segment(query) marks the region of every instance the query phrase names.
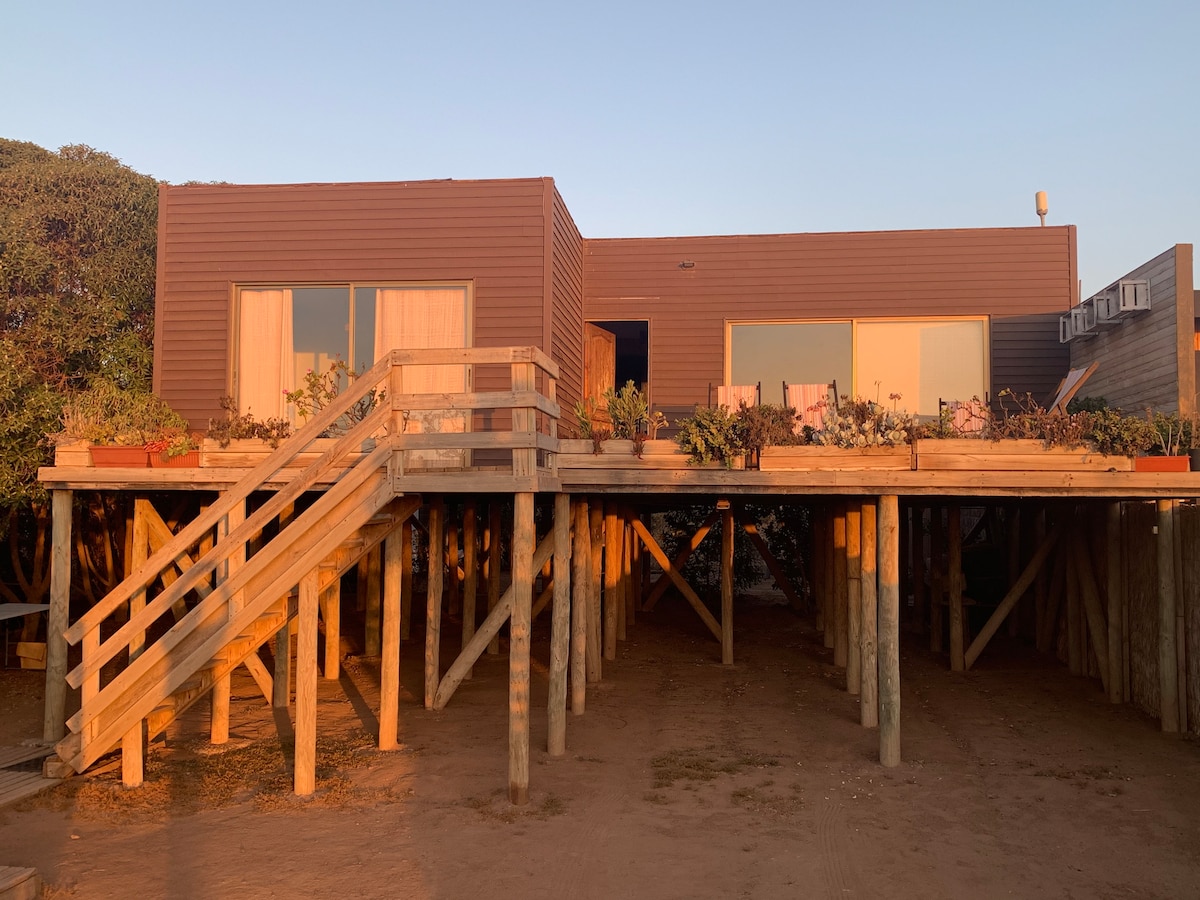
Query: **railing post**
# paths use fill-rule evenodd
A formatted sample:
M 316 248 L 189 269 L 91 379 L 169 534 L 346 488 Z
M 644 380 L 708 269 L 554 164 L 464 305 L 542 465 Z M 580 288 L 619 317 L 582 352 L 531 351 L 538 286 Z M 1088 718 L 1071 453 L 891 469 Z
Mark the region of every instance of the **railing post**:
M 58 742 L 65 734 L 65 711 L 67 660 L 67 643 L 64 633 L 69 625 L 69 609 L 71 566 L 71 541 L 73 502 L 73 492 L 69 490 L 54 490 L 52 494 L 52 528 L 50 605 L 47 628 L 47 653 L 43 737 L 46 742 Z M 85 660 L 89 651 L 95 649 L 100 641 L 98 627 L 88 634 L 94 634 L 94 641 L 84 640 Z M 93 696 L 98 684 L 98 677 L 91 685 Z M 85 682 L 85 699 L 89 699 L 86 690 L 90 684 Z

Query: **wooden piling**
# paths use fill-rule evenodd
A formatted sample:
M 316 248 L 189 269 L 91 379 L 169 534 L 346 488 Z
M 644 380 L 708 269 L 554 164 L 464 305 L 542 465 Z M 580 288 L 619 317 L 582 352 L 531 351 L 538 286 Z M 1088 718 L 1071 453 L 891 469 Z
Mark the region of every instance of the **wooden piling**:
M 570 682 L 571 686 L 571 707 L 573 715 L 581 715 L 585 712 L 587 672 L 587 638 L 589 619 L 591 542 L 590 538 L 587 500 L 581 497 L 574 501 L 574 522 L 571 589 L 572 593 Z
M 603 642 L 602 627 L 602 600 L 601 589 L 604 540 L 603 509 L 602 503 L 597 497 L 589 500 L 589 527 L 591 546 L 591 558 L 588 612 L 589 618 L 587 641 L 587 678 L 589 682 L 600 682 L 602 675 Z
M 446 534 L 447 596 L 447 612 L 452 617 L 458 617 L 461 612 L 461 605 L 460 584 L 458 576 L 459 566 L 459 530 L 457 522 L 451 518 L 457 506 L 447 510 Z
M 413 587 L 413 524 L 411 519 L 406 519 L 401 528 L 401 583 L 400 587 L 401 607 L 400 613 L 401 631 L 401 641 L 411 640 L 412 601 Z
M 297 654 L 296 665 L 296 707 L 294 769 L 294 787 L 296 795 L 305 796 L 312 794 L 315 789 L 316 747 L 317 667 L 319 572 L 314 568 L 301 579 L 299 585 Z
M 432 709 L 440 677 L 440 648 L 444 561 L 443 557 L 445 508 L 443 499 L 439 496 L 429 504 L 427 525 L 428 539 L 425 652 L 424 675 L 426 709 Z
M 477 556 L 477 509 L 474 499 L 468 499 L 465 505 L 462 532 L 463 566 L 462 607 L 462 638 L 461 647 L 466 648 L 473 637 L 477 626 L 478 561 Z M 464 677 L 467 681 L 472 677 L 473 669 L 469 669 Z
M 732 508 L 728 500 L 724 500 L 721 522 L 721 630 L 722 664 L 733 665 L 733 612 L 734 590 L 733 574 L 734 558 L 734 518 Z
M 46 668 L 43 722 L 43 741 L 56 742 L 62 739 L 66 732 L 67 642 L 64 634 L 70 625 L 69 604 L 71 589 L 71 564 L 73 492 L 69 490 L 53 490 L 51 494 L 51 573 L 47 634 Z
M 1161 730 L 1165 733 L 1179 733 L 1179 699 L 1177 675 L 1176 616 L 1176 584 L 1174 558 L 1175 502 L 1170 500 L 1160 500 L 1156 502 L 1157 518 L 1157 536 L 1156 540 L 1158 580 L 1158 660 Z
M 860 720 L 863 727 L 878 727 L 879 717 L 878 619 L 877 542 L 877 505 L 872 499 L 863 503 L 861 510 L 861 624 L 860 646 L 861 682 L 860 705 Z
M 861 502 L 855 499 L 847 506 L 846 519 L 847 593 L 847 651 L 846 690 L 852 696 L 859 695 L 861 688 L 861 635 L 862 631 L 861 584 L 862 561 L 861 556 Z
M 555 494 L 554 515 L 553 596 L 547 717 L 548 727 L 547 750 L 550 756 L 560 756 L 565 753 L 566 737 L 566 704 L 568 663 L 570 642 L 571 594 L 570 564 L 571 556 L 571 506 L 569 493 Z
M 487 609 L 489 616 L 495 608 L 502 594 L 502 508 L 499 498 L 493 496 L 488 505 L 487 544 L 486 560 L 487 574 Z M 489 642 L 486 652 L 490 655 L 498 655 L 500 651 L 500 639 L 498 635 Z
M 340 641 L 341 594 L 341 578 L 335 578 L 322 594 L 321 607 L 325 625 L 324 660 L 323 678 L 336 681 L 339 677 L 341 648 Z
M 948 549 L 949 627 L 950 664 L 951 671 L 965 672 L 964 651 L 964 615 L 963 604 L 964 582 L 962 566 L 961 506 L 956 502 L 950 504 L 947 511 L 948 517 L 947 527 Z
M 232 679 L 229 673 L 215 680 L 211 695 L 210 740 L 215 746 L 228 742 Z M 245 520 L 245 502 L 234 505 L 218 524 L 219 537 L 225 537 Z M 219 567 L 216 572 L 216 580 L 218 584 L 234 575 L 245 561 L 245 551 L 244 547 L 230 555 L 225 564 Z M 232 604 L 236 610 L 241 607 L 241 596 L 239 591 Z
M 844 668 L 847 662 L 848 650 L 848 615 L 847 603 L 848 591 L 846 541 L 846 502 L 840 499 L 836 504 L 833 520 L 833 582 L 834 664 Z
M 618 524 L 619 520 L 615 504 L 610 501 L 604 504 L 604 567 L 603 571 L 604 585 L 603 603 L 604 617 L 604 660 L 615 660 L 621 607 L 623 602 L 620 597 L 621 563 L 623 540 Z
M 402 548 L 400 538 L 403 527 L 397 527 L 384 543 L 384 568 L 382 610 L 382 645 L 379 732 L 378 746 L 380 750 L 392 750 L 398 746 L 398 727 L 400 676 L 401 590 Z
M 514 518 L 512 547 L 513 597 L 510 621 L 509 748 L 509 799 L 515 805 L 525 805 L 529 798 L 530 634 L 534 575 L 532 561 L 535 545 L 534 498 L 532 493 L 522 492 L 514 495 Z
M 835 649 L 836 620 L 835 607 L 836 582 L 835 561 L 837 554 L 834 542 L 834 529 L 835 511 L 832 503 L 825 506 L 822 525 L 824 553 L 822 601 L 824 626 L 823 635 L 823 646 L 827 649 Z
M 898 766 L 901 761 L 900 708 L 900 676 L 899 617 L 900 601 L 899 578 L 899 529 L 898 498 L 894 495 L 882 495 L 879 500 L 878 518 L 879 532 L 878 544 L 879 662 L 879 705 L 880 763 L 888 768 Z

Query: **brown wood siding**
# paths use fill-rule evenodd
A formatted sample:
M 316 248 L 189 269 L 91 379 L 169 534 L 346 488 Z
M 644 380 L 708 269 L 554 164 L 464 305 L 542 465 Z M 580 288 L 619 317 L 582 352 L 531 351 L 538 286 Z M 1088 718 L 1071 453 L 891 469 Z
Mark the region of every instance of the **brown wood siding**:
M 1117 280 L 1149 278 L 1151 309 L 1147 312 L 1134 314 L 1115 327 L 1098 331 L 1095 337 L 1070 341 L 1071 363 L 1074 368 L 1098 362 L 1099 366 L 1081 391 L 1079 396 L 1102 397 L 1112 406 L 1134 412 L 1150 407 L 1167 412 L 1188 408 L 1195 398 L 1195 358 L 1192 343 L 1194 316 L 1191 244 L 1175 245 Z
M 242 185 L 166 186 L 160 192 L 160 234 L 157 297 L 155 390 L 200 428 L 218 411 L 218 399 L 229 390 L 229 305 L 232 285 L 251 283 L 331 283 L 342 282 L 469 281 L 473 283 L 473 345 L 488 346 L 543 344 L 547 228 L 543 211 L 544 179 L 252 186 Z M 476 385 L 484 391 L 500 381 L 483 372 Z
M 583 329 L 583 274 L 584 242 L 561 196 L 551 183 L 549 187 L 553 192 L 551 258 L 552 262 L 551 285 L 552 329 L 551 356 L 560 365 L 560 378 L 558 384 L 558 399 L 568 418 L 582 391 Z
M 967 315 L 993 315 L 992 383 L 1004 387 L 1041 394 L 1049 392 L 1066 371 L 1066 350 L 1057 347 L 1057 315 L 1071 304 L 1074 226 L 1039 228 L 585 240 L 585 318 L 592 320 L 651 318 L 651 391 L 657 406 L 685 408 L 705 401 L 708 384 L 723 382 L 725 320 Z M 684 259 L 696 263 L 693 268 L 679 268 Z

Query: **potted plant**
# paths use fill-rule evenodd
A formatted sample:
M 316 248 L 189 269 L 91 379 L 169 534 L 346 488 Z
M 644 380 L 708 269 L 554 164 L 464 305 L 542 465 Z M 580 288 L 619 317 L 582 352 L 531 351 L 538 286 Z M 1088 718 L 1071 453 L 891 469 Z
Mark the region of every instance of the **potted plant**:
M 1189 456 L 1183 454 L 1184 449 L 1192 443 L 1191 422 L 1175 413 L 1152 412 L 1149 408 L 1146 412 L 1146 419 L 1150 425 L 1153 442 L 1150 455 L 1136 457 L 1134 470 L 1146 472 L 1188 472 L 1190 465 Z
M 197 436 L 187 431 L 166 431 L 158 437 L 147 442 L 145 448 L 148 454 L 151 467 L 198 467 L 200 463 L 199 442 Z
M 744 468 L 745 445 L 742 426 L 738 418 L 723 406 L 711 407 L 696 406 L 692 416 L 677 421 L 678 432 L 674 440 L 683 452 L 687 454 L 691 465 L 705 465 L 716 463 L 728 468 L 738 468 L 737 461 L 740 457 Z
M 57 445 L 86 441 L 91 444 L 90 453 L 94 466 L 145 468 L 148 464 L 146 442 L 157 439 L 164 433 L 186 432 L 188 422 L 152 392 L 123 388 L 111 382 L 102 381 L 69 397 L 63 408 L 63 429 L 52 438 Z

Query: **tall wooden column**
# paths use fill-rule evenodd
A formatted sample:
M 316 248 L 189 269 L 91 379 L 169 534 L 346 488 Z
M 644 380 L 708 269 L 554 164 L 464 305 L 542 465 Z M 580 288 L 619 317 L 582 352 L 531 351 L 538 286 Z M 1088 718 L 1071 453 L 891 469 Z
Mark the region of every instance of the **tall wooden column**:
M 43 726 L 43 739 L 47 742 L 57 742 L 65 736 L 65 722 L 67 659 L 67 643 L 64 634 L 70 625 L 69 610 L 71 571 L 73 492 L 69 490 L 53 490 L 52 495 L 52 520 L 50 602 L 48 614 L 45 694 Z
M 727 500 L 721 500 L 718 505 L 721 510 L 721 629 L 722 663 L 726 665 L 733 665 L 733 610 L 734 588 L 733 576 L 734 556 L 734 518 L 731 503 Z
M 602 502 L 596 497 L 589 502 L 589 525 L 591 548 L 591 557 L 589 595 L 589 619 L 587 639 L 587 678 L 589 682 L 600 682 L 602 675 L 603 642 L 602 629 L 602 595 L 601 591 L 604 539 L 604 520 Z
M 405 520 L 402 526 L 400 538 L 401 544 L 401 578 L 400 591 L 401 603 L 400 616 L 402 641 L 408 641 L 411 637 L 412 601 L 413 585 L 413 524 L 411 517 Z
M 425 658 L 424 674 L 426 709 L 432 709 L 440 677 L 440 658 L 441 614 L 443 586 L 444 520 L 445 508 L 443 499 L 439 496 L 429 505 L 427 525 L 428 537 L 426 617 Z
M 587 638 L 589 618 L 591 542 L 590 538 L 587 500 L 579 497 L 574 504 L 574 529 L 572 555 L 571 663 L 570 672 L 572 713 L 581 716 L 585 712 L 587 672 Z
M 466 648 L 476 632 L 478 577 L 477 542 L 477 511 L 475 499 L 468 498 L 465 505 L 462 533 L 464 581 L 462 595 L 462 648 Z M 469 668 L 463 679 L 471 679 L 474 670 Z
M 122 738 L 122 783 L 126 788 L 138 787 L 144 782 L 144 764 L 146 737 L 144 719 L 139 719 Z M 131 554 L 127 561 L 126 572 L 127 576 L 141 568 L 149 558 L 149 525 L 147 516 L 149 501 L 142 498 L 134 499 L 134 509 Z M 144 588 L 131 595 L 129 602 L 129 617 L 132 621 L 146 606 L 146 591 Z M 137 631 L 131 638 L 129 645 L 129 662 L 131 663 L 141 655 L 145 646 L 145 631 Z
M 512 545 L 513 595 L 510 622 L 509 749 L 509 797 L 514 806 L 528 803 L 530 716 L 530 635 L 534 573 L 533 556 L 535 545 L 534 497 L 532 493 L 522 492 L 514 495 L 514 520 Z
M 865 727 L 878 727 L 878 712 L 879 680 L 878 654 L 877 507 L 873 501 L 863 502 L 861 510 L 861 670 L 860 722 Z
M 838 500 L 836 506 L 833 519 L 833 583 L 834 663 L 840 667 L 846 667 L 848 654 L 848 612 L 847 605 L 848 589 L 846 543 L 846 504 L 844 500 Z
M 403 547 L 400 539 L 403 529 L 400 525 L 386 538 L 384 545 L 384 568 L 382 610 L 382 644 L 379 730 L 378 746 L 380 750 L 394 750 L 398 743 L 398 717 L 400 674 L 402 569 Z
M 623 536 L 619 527 L 619 519 L 615 503 L 606 501 L 604 511 L 604 592 L 603 599 L 604 621 L 604 660 L 615 660 L 619 626 L 619 621 L 623 603 L 620 593 L 622 562 Z
M 822 517 L 823 545 L 823 555 L 824 561 L 821 603 L 823 608 L 823 644 L 826 649 L 834 649 L 836 629 L 835 601 L 836 587 L 835 559 L 837 554 L 834 542 L 835 501 L 834 505 L 825 506 Z
M 547 750 L 550 756 L 560 756 L 565 753 L 566 733 L 566 708 L 567 674 L 570 642 L 571 594 L 570 564 L 571 558 L 571 508 L 570 495 L 562 493 L 555 495 L 554 517 L 553 596 L 547 720 L 548 724 Z
M 489 615 L 498 604 L 502 594 L 501 548 L 502 518 L 501 503 L 499 497 L 493 497 L 488 503 L 488 537 L 487 560 L 488 573 L 487 582 L 487 603 Z M 490 655 L 498 655 L 500 651 L 500 639 L 498 633 L 489 643 L 486 652 Z
M 1158 591 L 1158 657 L 1161 730 L 1165 733 L 1177 733 L 1179 729 L 1179 697 L 1177 675 L 1176 605 L 1177 601 L 1174 555 L 1175 503 L 1170 500 L 1160 500 L 1156 502 L 1157 514 L 1157 533 L 1156 544 Z
M 861 505 L 857 499 L 850 502 L 847 508 L 846 519 L 847 597 L 847 655 L 846 684 L 847 692 L 853 696 L 861 692 L 861 635 L 862 629 L 861 588 Z
M 947 529 L 948 547 L 949 625 L 950 669 L 956 672 L 965 671 L 964 652 L 964 622 L 963 599 L 964 587 L 962 565 L 961 506 L 955 501 L 949 505 Z
M 232 675 L 228 674 L 214 681 L 211 697 L 210 738 L 212 744 L 223 744 L 228 742 Z M 227 514 L 218 524 L 219 539 L 225 537 L 240 525 L 245 519 L 245 501 L 233 506 Z M 226 563 L 218 567 L 216 580 L 218 584 L 231 578 L 244 563 L 246 558 L 244 546 L 229 556 Z M 243 596 L 240 591 L 231 601 L 231 609 L 236 610 L 241 608 Z
M 316 718 L 318 673 L 317 663 L 319 585 L 319 571 L 315 568 L 301 578 L 299 585 L 297 650 L 296 667 L 296 707 L 294 773 L 294 790 L 297 795 L 306 796 L 315 791 Z
M 323 677 L 327 680 L 335 680 L 339 678 L 341 648 L 340 630 L 341 622 L 341 577 L 335 577 L 324 591 L 321 598 L 321 611 L 325 624 L 325 648 Z
M 898 498 L 894 494 L 880 497 L 878 514 L 879 526 L 878 552 L 879 654 L 880 763 L 888 767 L 898 766 L 901 760 L 900 723 L 900 648 L 899 610 L 900 606 L 899 573 L 899 529 Z

